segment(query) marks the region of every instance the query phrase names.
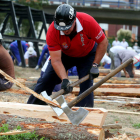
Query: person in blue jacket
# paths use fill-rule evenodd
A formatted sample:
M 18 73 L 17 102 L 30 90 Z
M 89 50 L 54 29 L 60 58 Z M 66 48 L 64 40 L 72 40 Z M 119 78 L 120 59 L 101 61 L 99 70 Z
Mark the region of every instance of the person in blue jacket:
M 21 67 L 21 60 L 19 51 L 18 46 L 18 45 L 17 41 L 15 41 L 11 43 L 10 46 L 10 51 L 12 52 L 12 56 L 11 56 L 14 62 L 15 57 L 16 59 L 19 67 L 20 65 Z M 21 44 L 23 48 L 24 54 L 26 52 L 28 47 L 29 47 L 29 44 L 25 41 L 21 41 Z
M 73 67 L 68 70 L 68 76 L 77 76 L 78 75 L 77 68 L 76 66 Z
M 35 68 L 36 70 L 40 68 L 39 67 L 43 59 L 45 54 L 47 53 L 46 58 L 47 61 L 47 57 L 48 58 L 50 54 L 49 55 L 48 45 L 47 44 L 43 47 L 42 52 L 40 56 L 36 67 Z

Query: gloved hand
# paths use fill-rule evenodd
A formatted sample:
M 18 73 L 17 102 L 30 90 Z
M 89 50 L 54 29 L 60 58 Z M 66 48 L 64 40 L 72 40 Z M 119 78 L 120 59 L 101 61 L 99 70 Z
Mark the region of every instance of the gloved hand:
M 66 94 L 72 92 L 73 88 L 74 87 L 70 86 L 69 87 L 70 83 L 68 79 L 63 79 L 63 80 L 61 84 L 61 89 L 64 89 L 65 90 L 64 94 Z
M 39 65 L 38 64 L 35 68 L 35 70 L 38 70 L 39 69 Z
M 99 72 L 98 65 L 99 64 L 93 63 L 91 70 L 90 68 L 89 78 L 90 80 L 94 80 L 93 79 L 98 77 L 99 76 Z

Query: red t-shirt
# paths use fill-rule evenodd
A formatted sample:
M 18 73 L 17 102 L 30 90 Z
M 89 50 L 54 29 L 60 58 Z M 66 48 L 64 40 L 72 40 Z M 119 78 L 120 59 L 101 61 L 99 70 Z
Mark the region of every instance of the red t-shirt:
M 69 56 L 74 57 L 81 57 L 85 56 L 91 51 L 94 46 L 95 42 L 99 43 L 102 42 L 105 37 L 105 36 L 101 28 L 97 22 L 96 22 L 94 18 L 89 15 L 85 13 L 77 12 L 76 14 L 76 18 L 78 19 L 83 29 L 81 31 L 77 32 L 76 36 L 71 40 L 70 39 L 68 36 L 62 35 L 61 35 L 59 30 L 56 30 L 54 26 L 54 22 L 53 21 L 49 28 L 47 34 L 46 39 L 48 46 L 49 51 L 53 51 L 62 50 L 62 52 Z M 76 29 L 78 28 L 77 26 L 81 26 L 79 24 L 78 25 L 76 20 L 76 22 Z

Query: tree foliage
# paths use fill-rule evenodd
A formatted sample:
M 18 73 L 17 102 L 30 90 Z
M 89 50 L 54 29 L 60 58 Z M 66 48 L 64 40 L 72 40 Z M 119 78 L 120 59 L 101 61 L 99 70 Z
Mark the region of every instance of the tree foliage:
M 131 35 L 132 37 L 132 32 L 130 30 L 126 30 L 121 28 L 121 29 L 117 31 L 117 34 L 118 40 L 122 41 L 124 39 L 129 43 L 130 43 Z

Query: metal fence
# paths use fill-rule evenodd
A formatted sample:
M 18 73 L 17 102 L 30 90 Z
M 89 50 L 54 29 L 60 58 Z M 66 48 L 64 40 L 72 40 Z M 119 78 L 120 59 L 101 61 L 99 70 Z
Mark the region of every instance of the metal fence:
M 140 9 L 140 0 L 48 0 L 49 4 L 60 4 L 65 3 L 77 6 L 91 6 L 102 7 L 115 8 L 119 8 L 132 9 L 130 8 L 135 9 Z

